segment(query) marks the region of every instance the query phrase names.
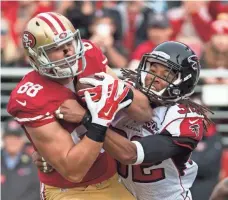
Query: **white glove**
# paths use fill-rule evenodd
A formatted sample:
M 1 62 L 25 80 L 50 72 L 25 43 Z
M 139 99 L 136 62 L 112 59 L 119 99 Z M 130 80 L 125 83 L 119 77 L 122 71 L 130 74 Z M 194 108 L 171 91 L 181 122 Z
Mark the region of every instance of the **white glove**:
M 95 74 L 95 77 L 100 78 L 99 80 L 95 78 L 83 78 L 79 79 L 79 82 L 83 84 L 87 84 L 95 86 L 93 87 L 79 90 L 77 93 L 82 99 L 83 101 L 84 99 L 84 95 L 85 91 L 88 91 L 92 97 L 93 102 L 94 101 L 98 101 L 101 98 L 102 88 L 104 85 L 108 85 L 108 93 L 109 95 L 112 87 L 113 87 L 114 81 L 118 81 L 118 87 L 116 96 L 118 97 L 119 95 L 123 93 L 125 86 L 130 87 L 132 86 L 128 84 L 121 80 L 113 78 L 112 76 L 103 72 L 101 72 Z
M 104 80 L 98 80 L 91 78 L 86 78 L 80 79 L 80 82 L 83 83 L 95 85 L 95 86 L 102 85 L 101 96 L 101 97 L 97 102 L 93 101 L 91 96 L 89 92 L 88 92 L 86 88 L 84 94 L 85 95 L 85 99 L 88 108 L 92 117 L 92 123 L 98 124 L 103 126 L 108 127 L 111 122 L 114 118 L 116 114 L 119 110 L 124 108 L 131 104 L 132 100 L 133 99 L 128 99 L 125 101 L 123 101 L 126 96 L 128 95 L 130 88 L 128 87 L 124 87 L 124 82 L 123 84 L 119 84 L 119 80 L 116 80 L 109 75 L 108 75 L 104 73 L 99 73 L 98 76 L 104 78 Z M 111 83 L 110 92 L 109 90 L 109 86 Z

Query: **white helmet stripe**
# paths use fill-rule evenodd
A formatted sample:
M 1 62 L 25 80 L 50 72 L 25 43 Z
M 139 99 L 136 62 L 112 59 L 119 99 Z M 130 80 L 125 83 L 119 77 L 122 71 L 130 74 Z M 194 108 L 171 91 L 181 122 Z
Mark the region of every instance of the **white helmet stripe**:
M 63 31 L 60 25 L 52 16 L 47 13 L 40 13 L 37 17 L 41 19 L 47 23 L 50 28 L 51 28 L 55 35 L 56 35 L 62 32 Z

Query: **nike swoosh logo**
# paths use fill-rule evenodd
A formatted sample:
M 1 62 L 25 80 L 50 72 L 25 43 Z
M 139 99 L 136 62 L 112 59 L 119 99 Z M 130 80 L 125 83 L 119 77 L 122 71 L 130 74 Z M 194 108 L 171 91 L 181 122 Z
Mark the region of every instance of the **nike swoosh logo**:
M 26 106 L 27 103 L 24 99 L 24 102 L 22 102 L 18 100 L 16 100 L 17 102 L 23 106 Z
M 106 117 L 109 115 L 110 111 L 112 108 L 113 107 L 109 107 L 109 109 L 106 113 L 105 111 L 104 114 Z
M 193 124 L 199 120 L 200 119 L 198 119 L 191 121 L 190 119 L 189 122 L 191 124 Z

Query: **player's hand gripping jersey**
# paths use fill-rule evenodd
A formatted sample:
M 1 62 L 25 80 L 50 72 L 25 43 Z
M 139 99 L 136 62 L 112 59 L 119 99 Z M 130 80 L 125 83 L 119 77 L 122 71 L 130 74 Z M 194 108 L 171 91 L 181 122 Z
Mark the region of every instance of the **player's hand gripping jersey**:
M 130 119 L 122 114 L 116 117 L 116 119 L 112 124 L 122 135 L 130 140 L 136 140 L 141 137 L 151 136 L 159 134 L 168 134 L 174 145 L 178 145 L 186 149 L 186 151 L 170 158 L 157 163 L 143 163 L 139 165 L 128 165 L 118 164 L 118 171 L 124 184 L 138 200 L 147 200 L 151 199 L 156 200 L 175 200 L 192 199 L 189 190 L 196 176 L 198 167 L 197 164 L 190 159 L 191 153 L 203 135 L 203 116 L 199 115 L 195 112 L 188 109 L 183 105 L 177 104 L 169 108 L 165 107 L 158 107 L 154 109 L 154 116 L 151 121 L 142 125 Z M 156 148 L 166 148 L 163 146 L 159 146 Z M 158 149 L 158 153 L 163 151 Z
M 106 59 L 98 48 L 88 41 L 83 40 L 83 44 L 85 48 L 85 56 L 87 64 L 86 68 L 80 75 L 76 77 L 74 81 L 66 87 L 45 77 L 40 75 L 38 72 L 34 71 L 30 72 L 23 78 L 12 92 L 10 98 L 7 109 L 10 114 L 22 125 L 33 127 L 39 127 L 57 120 L 54 113 L 63 102 L 67 99 L 77 99 L 74 87 L 76 81 L 80 78 L 88 76 L 98 72 L 106 72 L 107 59 Z M 83 186 L 98 183 L 113 176 L 115 172 L 115 164 L 112 158 L 105 153 L 107 152 L 102 152 L 85 177 L 80 183 L 73 183 L 65 179 L 56 171 L 51 172 L 50 174 L 46 174 L 39 171 L 39 177 L 41 182 L 45 184 L 57 187 L 64 188 Z M 63 120 L 59 120 L 59 123 L 71 134 L 74 141 L 76 143 L 80 140 L 80 136 L 87 131 L 83 125 L 67 122 Z

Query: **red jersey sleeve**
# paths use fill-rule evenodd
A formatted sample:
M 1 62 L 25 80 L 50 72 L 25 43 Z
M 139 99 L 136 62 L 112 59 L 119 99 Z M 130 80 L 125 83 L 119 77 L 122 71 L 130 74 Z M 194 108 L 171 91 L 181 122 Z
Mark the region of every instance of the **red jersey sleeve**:
M 106 57 L 102 52 L 101 49 L 91 42 L 87 40 L 83 40 L 83 44 L 85 49 L 85 51 L 86 67 L 82 74 L 79 75 L 79 78 L 85 77 L 95 73 L 102 72 L 106 72 L 106 68 L 108 64 L 108 61 Z

